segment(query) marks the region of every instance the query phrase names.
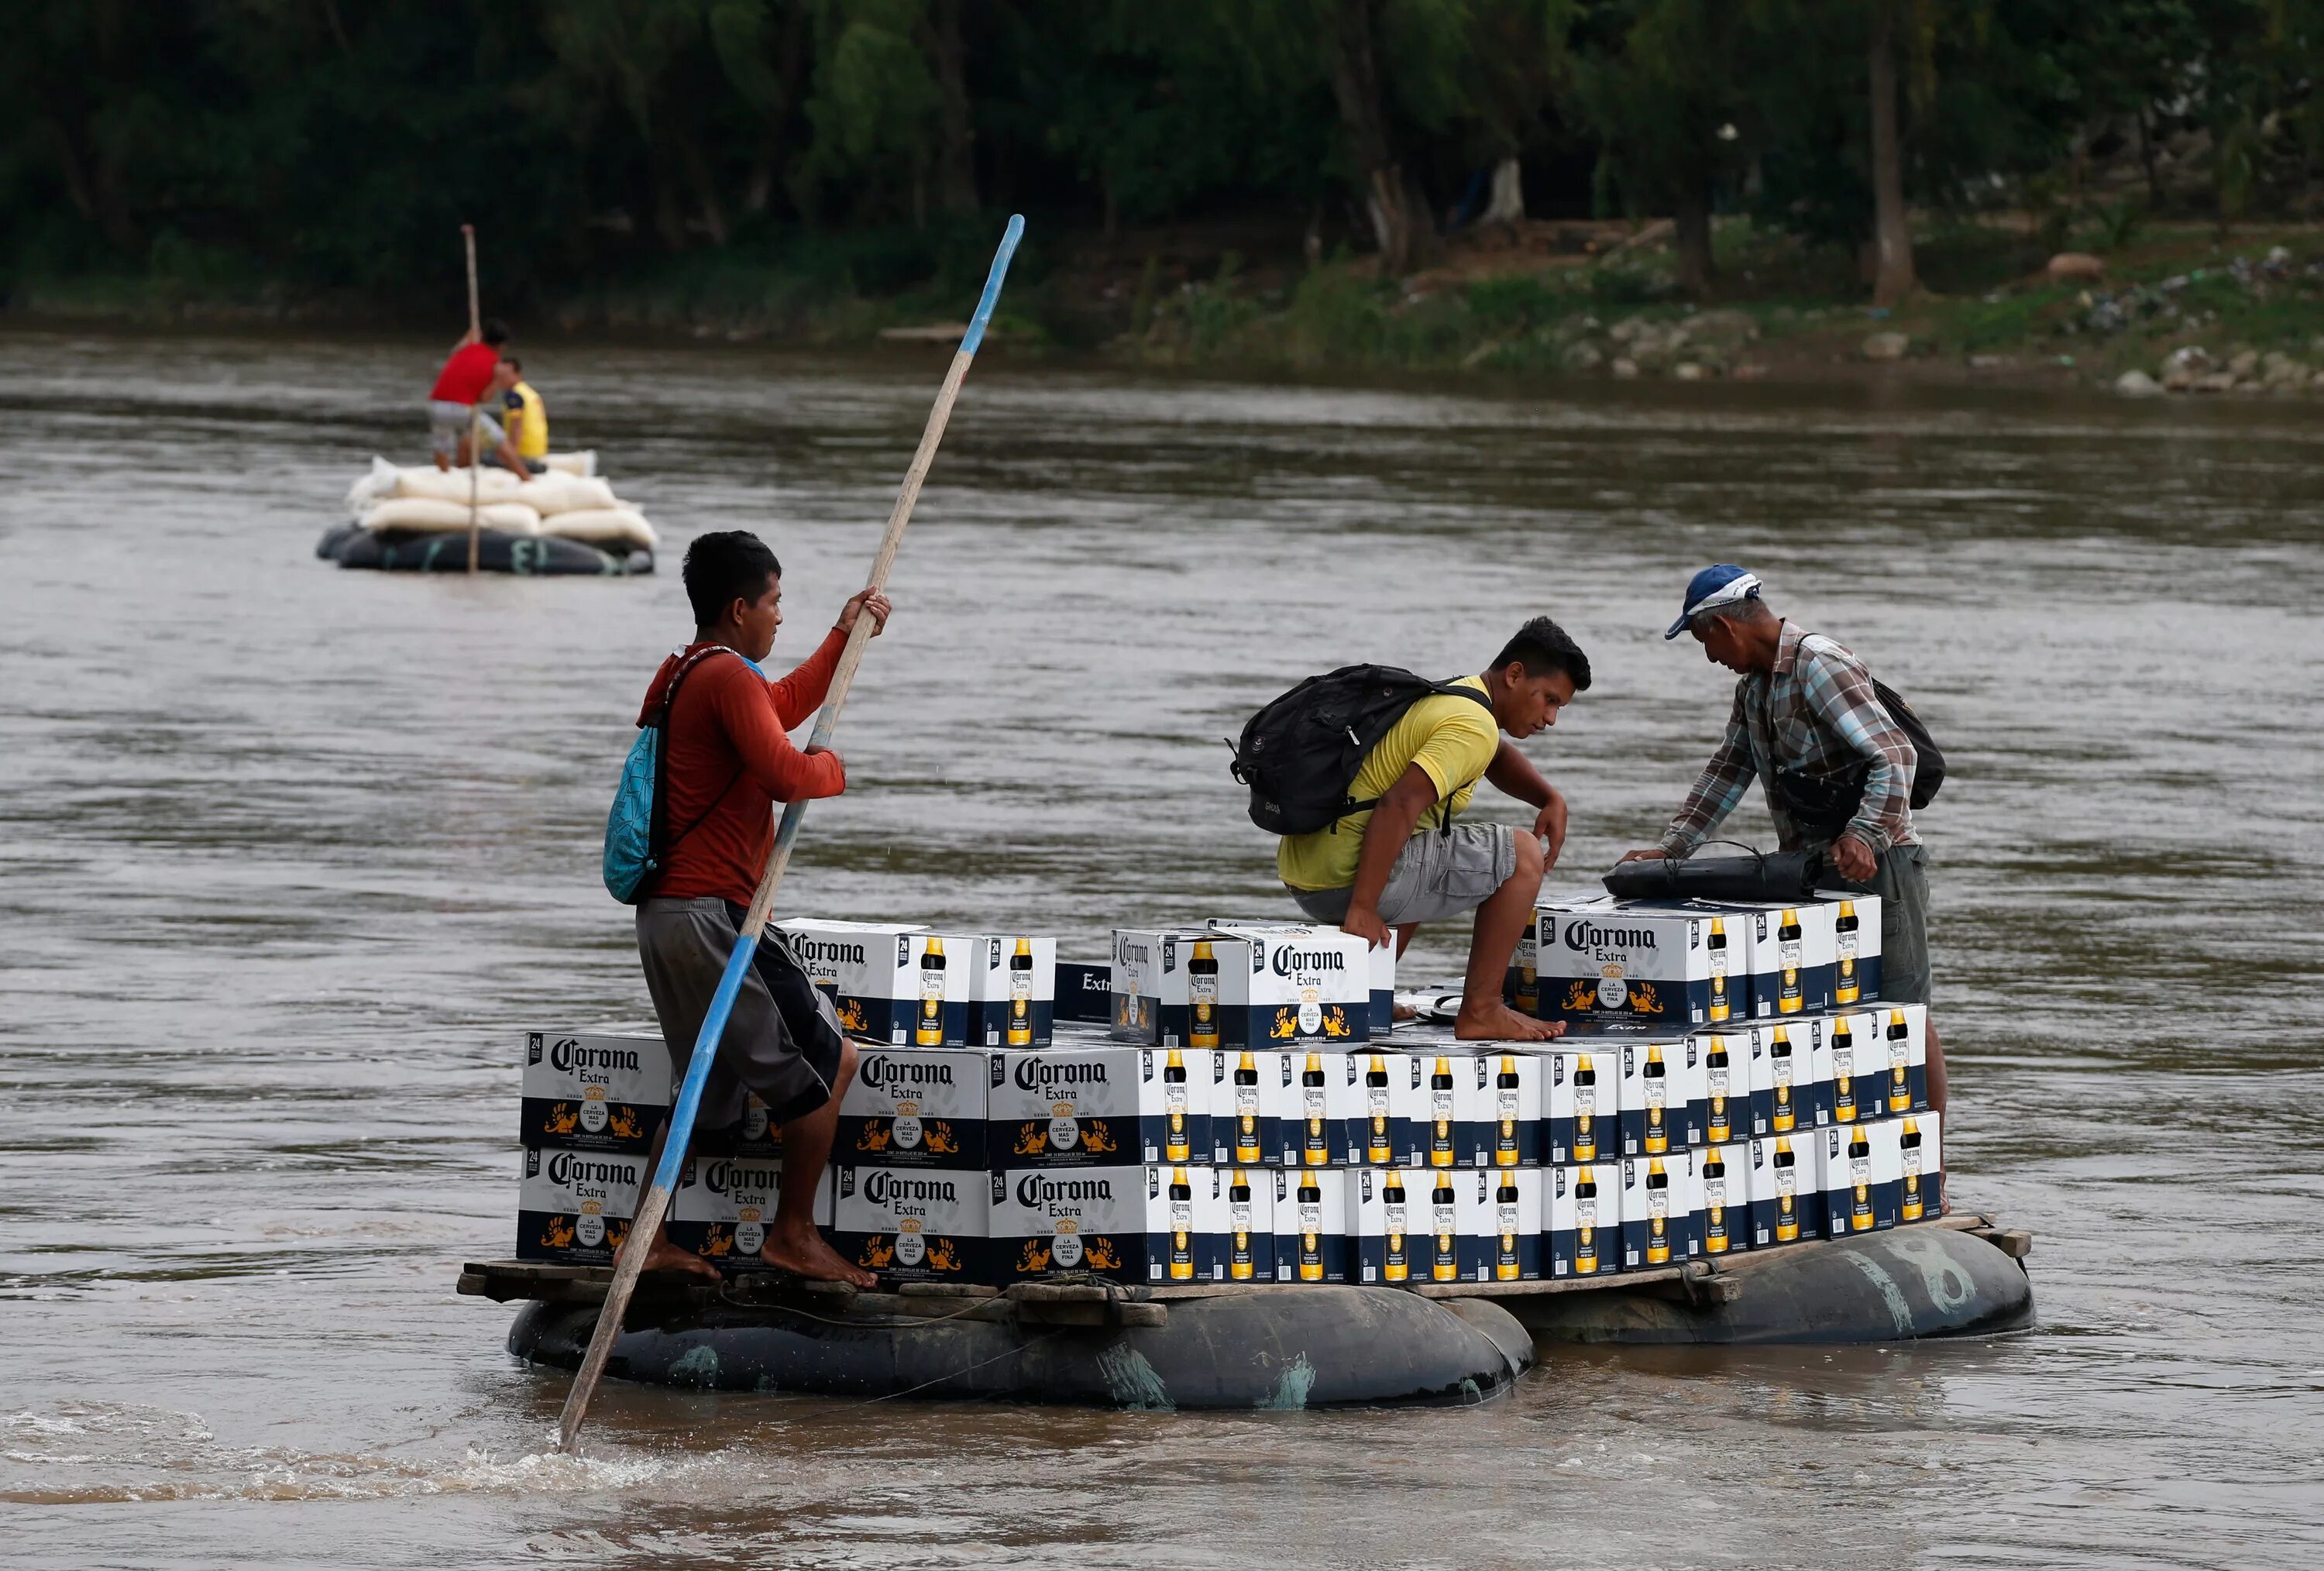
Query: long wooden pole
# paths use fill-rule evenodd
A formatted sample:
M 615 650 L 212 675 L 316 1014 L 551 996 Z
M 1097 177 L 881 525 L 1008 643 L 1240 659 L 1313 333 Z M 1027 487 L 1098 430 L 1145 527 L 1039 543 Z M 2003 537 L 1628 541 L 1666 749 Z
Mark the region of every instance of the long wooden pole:
M 479 573 L 480 541 L 479 494 L 481 463 L 480 443 L 481 425 L 477 406 L 472 404 L 469 458 L 471 476 L 471 497 L 466 572 L 472 577 Z M 465 244 L 471 341 L 481 341 L 481 324 L 475 229 L 472 224 L 461 225 Z
M 653 1239 L 658 1236 L 684 1160 L 706 1079 L 734 1001 L 748 973 L 807 811 L 805 800 L 786 804 L 768 863 L 701 1029 L 674 1108 L 659 1162 L 623 1242 L 588 1349 L 561 1413 L 558 1441 L 560 1450 L 572 1452 Z M 938 393 L 914 457 L 900 487 L 865 585 L 870 590 L 883 587 L 963 382 L 982 338 L 1024 228 L 1021 216 L 1010 217 L 982 294 Z M 871 618 L 859 616 L 841 655 L 808 745 L 828 747 L 872 629 Z

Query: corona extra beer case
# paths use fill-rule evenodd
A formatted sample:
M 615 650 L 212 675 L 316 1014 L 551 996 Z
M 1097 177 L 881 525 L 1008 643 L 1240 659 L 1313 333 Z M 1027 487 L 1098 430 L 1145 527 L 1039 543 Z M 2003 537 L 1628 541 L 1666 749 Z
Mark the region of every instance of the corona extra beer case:
M 1835 947 L 1834 1007 L 1847 1010 L 1881 999 L 1882 901 L 1877 895 L 1827 892 L 1818 898 L 1832 907 Z
M 1413 1219 L 1419 1228 L 1413 1237 L 1415 1251 L 1412 1281 L 1443 1283 L 1476 1280 L 1481 1262 L 1482 1220 L 1474 1197 L 1478 1178 L 1485 1175 L 1446 1168 L 1432 1168 L 1420 1174 L 1423 1188 L 1416 1193 L 1421 1206 Z
M 1612 1079 L 1622 1156 L 1662 1154 L 1689 1147 L 1691 1128 L 1699 1133 L 1700 1122 L 1691 1112 L 1703 1076 L 1699 1049 L 1691 1037 L 1607 1040 L 1598 1060 L 1604 1067 L 1600 1077 Z
M 1540 1017 L 1580 1026 L 1625 1025 L 1679 1035 L 1709 1021 L 1711 982 L 1707 916 L 1702 911 L 1630 902 L 1601 899 L 1544 903 L 1536 911 L 1536 956 Z
M 1111 975 L 1112 995 L 1111 1036 L 1122 1042 L 1209 1049 L 1249 1046 L 1250 991 L 1254 943 L 1205 928 L 1114 929 Z
M 1152 1156 L 1155 1160 L 1208 1161 L 1214 1145 L 1212 1126 L 1213 1088 L 1225 1074 L 1218 1052 L 1183 1048 L 1135 1047 L 1061 1040 L 1047 1049 L 1001 1050 L 995 1056 L 988 1091 L 987 1167 L 995 1169 L 1065 1166 L 1115 1167 Z
M 1622 1194 L 1619 1160 L 1610 1158 L 1603 1161 L 1545 1169 L 1545 1226 L 1549 1254 L 1548 1270 L 1552 1279 L 1586 1278 L 1616 1274 L 1621 1268 Z
M 1730 1029 L 1711 1029 L 1692 1038 L 1701 1061 L 1703 1082 L 1702 1132 L 1704 1144 L 1718 1144 L 1766 1132 L 1754 1119 L 1754 1089 L 1764 1082 L 1767 1072 L 1764 1050 L 1765 1032 L 1740 1021 Z
M 990 1176 L 982 1171 L 872 1166 L 844 1166 L 837 1169 L 828 1234 L 835 1251 L 888 1281 L 921 1280 L 982 1283 L 989 1274 L 985 1257 L 991 1207 Z
M 1944 1175 L 1941 1134 L 1941 1115 L 1931 1109 L 1887 1119 L 1873 1127 L 1891 1131 L 1898 1149 L 1899 1194 L 1899 1221 L 1902 1225 L 1934 1219 L 1942 1215 Z
M 1056 1004 L 1057 967 L 1055 938 L 1016 934 L 945 936 L 948 955 L 957 943 L 966 971 L 967 993 L 965 1039 L 970 1045 L 1020 1048 L 1049 1046 L 1053 1040 Z
M 671 1060 L 659 1036 L 597 1034 L 553 1030 L 528 1032 L 521 1088 L 521 1144 L 609 1151 L 646 1151 L 673 1104 Z
M 1213 1094 L 1210 1122 L 1213 1162 L 1261 1168 L 1277 1163 L 1284 1149 L 1283 1124 L 1290 1056 L 1277 1049 L 1245 1049 L 1219 1053 L 1226 1075 Z
M 1271 1185 L 1275 1280 L 1286 1282 L 1346 1282 L 1351 1280 L 1353 1245 L 1348 1224 L 1351 1171 L 1345 1169 L 1279 1170 L 1254 1175 L 1258 1180 Z
M 1392 1034 L 1397 959 L 1393 945 L 1368 947 L 1369 1011 L 1362 1029 L 1354 1032 L 1354 1038 L 1385 1039 Z M 1345 938 L 1335 929 L 1310 923 L 1287 923 L 1250 919 L 1213 918 L 1206 924 L 1212 931 L 1244 938 L 1296 938 L 1317 936 L 1334 943 Z
M 1363 939 L 1333 929 L 1304 925 L 1271 930 L 1242 929 L 1250 947 L 1247 1012 L 1240 1022 L 1229 1012 L 1227 1042 L 1303 1048 L 1340 1047 L 1342 1050 L 1370 1040 L 1374 965 L 1370 947 Z
M 1915 1003 L 1888 1003 L 1861 1011 L 1845 1012 L 1838 1018 L 1848 1021 L 1856 1073 L 1863 1083 L 1856 1091 L 1859 1117 L 1869 1119 L 1927 1107 L 1926 1005 Z M 1836 1040 L 1832 1065 L 1836 1078 L 1840 1071 Z M 1839 1122 L 1837 1088 L 1835 1085 L 1835 1122 Z
M 1351 1280 L 1360 1283 L 1397 1285 L 1417 1280 L 1413 1276 L 1414 1227 L 1426 1225 L 1425 1208 L 1433 1178 L 1425 1171 L 1398 1168 L 1365 1168 L 1349 1170 L 1346 1178 L 1344 1229 L 1350 1251 Z
M 580 1265 L 609 1265 L 625 1236 L 649 1172 L 645 1153 L 530 1149 L 523 1151 L 515 1254 L 518 1260 Z
M 1747 1251 L 1753 1246 L 1750 1204 L 1751 1182 L 1751 1148 L 1748 1141 L 1738 1140 L 1728 1142 L 1706 1145 L 1693 1152 L 1703 1252 L 1713 1259 Z
M 767 1270 L 759 1253 L 776 1211 L 783 1164 L 779 1156 L 696 1154 L 686 1161 L 671 1199 L 666 1227 L 672 1244 L 707 1259 L 725 1271 Z M 820 1227 L 829 1227 L 834 1172 L 828 1169 L 819 1175 L 812 1206 L 812 1220 Z
M 1822 1197 L 1820 1152 L 1816 1132 L 1811 1129 L 1750 1139 L 1749 1201 L 1753 1248 L 1773 1247 L 1822 1236 L 1826 1210 Z
M 1059 959 L 1056 964 L 1054 1020 L 1110 1026 L 1113 1020 L 1113 992 L 1112 967 L 1110 962 L 1093 963 Z
M 782 1151 L 781 1127 L 772 1122 L 768 1107 L 755 1094 L 747 1094 L 744 1115 L 736 1123 L 715 1130 L 697 1126 L 690 1149 L 695 1155 L 706 1154 L 780 1158 Z
M 988 1086 L 1003 1057 L 986 1049 L 864 1049 L 859 1054 L 857 1074 L 842 1097 L 834 1147 L 836 1162 L 983 1170 L 988 1165 Z
M 1754 1127 L 1764 1127 L 1770 1134 L 1789 1134 L 1821 1127 L 1832 1122 L 1830 1049 L 1821 1016 L 1792 1021 L 1766 1022 L 1763 1027 L 1767 1069 L 1764 1095 L 1758 1084 L 1754 1085 Z
M 1464 1225 L 1476 1230 L 1467 1260 L 1464 1279 L 1483 1283 L 1541 1280 L 1545 1273 L 1543 1174 L 1541 1169 L 1489 1168 L 1461 1173 L 1457 1180 L 1463 1186 Z
M 1622 1261 L 1625 1269 L 1635 1271 L 1678 1263 L 1702 1252 L 1695 1179 L 1691 1152 L 1673 1152 L 1666 1156 L 1624 1157 L 1620 1162 L 1622 1190 Z
M 1835 1124 L 1815 1132 L 1821 1155 L 1826 1235 L 1833 1238 L 1894 1227 L 1898 1224 L 1902 1180 L 1897 1130 L 1862 1123 L 1845 1125 Z
M 1351 1161 L 1370 1167 L 1424 1165 L 1423 1132 L 1428 1124 L 1428 1099 L 1414 1053 L 1377 1048 L 1349 1055 L 1355 1109 L 1350 1130 Z
M 1835 993 L 1837 905 L 1816 901 L 1791 906 L 1734 902 L 1695 902 L 1702 910 L 1733 912 L 1740 920 L 1748 947 L 1752 1012 L 1757 1019 L 1783 1018 L 1816 1012 L 1832 1008 Z
M 1582 1046 L 1541 1054 L 1545 1066 L 1543 1140 L 1545 1166 L 1580 1162 L 1610 1161 L 1619 1153 L 1619 1045 Z
M 1455 1067 L 1465 1082 L 1456 1101 L 1456 1166 L 1504 1169 L 1538 1167 L 1542 1162 L 1543 1085 L 1547 1061 L 1536 1043 L 1517 1044 L 1463 1043 L 1465 1061 Z
M 828 991 L 844 1030 L 861 1040 L 897 1046 L 940 1047 L 967 1045 L 970 955 L 954 953 L 964 940 L 930 934 L 920 927 L 801 918 L 777 921 L 792 954 L 814 983 Z
M 991 1280 L 1003 1284 L 1063 1271 L 1084 1271 L 1127 1282 L 1158 1284 L 1227 1280 L 1230 1169 L 1160 1164 L 1073 1169 L 1026 1169 L 995 1174 L 990 1233 Z
M 1224 1226 L 1226 1276 L 1228 1282 L 1263 1282 L 1278 1278 L 1282 1265 L 1276 1229 L 1279 1220 L 1275 1196 L 1282 1191 L 1285 1175 L 1261 1168 L 1224 1168 L 1226 1205 Z

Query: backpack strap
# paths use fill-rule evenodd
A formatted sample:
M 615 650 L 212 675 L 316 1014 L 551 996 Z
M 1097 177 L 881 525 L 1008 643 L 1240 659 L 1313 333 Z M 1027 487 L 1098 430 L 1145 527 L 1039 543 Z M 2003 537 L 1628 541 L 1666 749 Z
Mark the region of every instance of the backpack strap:
M 1489 694 L 1479 688 L 1463 685 L 1462 680 L 1432 681 L 1429 685 L 1434 696 L 1466 697 L 1483 706 L 1490 716 L 1492 712 Z M 1374 809 L 1382 798 L 1376 797 L 1364 800 L 1346 799 L 1340 818 L 1334 820 L 1329 832 L 1336 835 L 1341 819 Z M 1439 806 L 1441 809 L 1439 833 L 1449 837 L 1453 815 L 1449 796 Z M 1415 698 L 1415 704 L 1424 700 Z
M 706 659 L 720 652 L 734 653 L 756 669 L 755 663 L 720 644 L 701 650 L 683 661 L 667 688 L 654 723 L 658 735 L 655 766 L 656 777 L 647 848 L 647 881 L 650 881 L 663 870 L 665 855 L 706 821 L 739 781 L 743 772 L 739 768 L 710 804 L 673 837 L 663 838 L 668 799 L 667 780 L 670 723 L 678 690 L 686 677 Z

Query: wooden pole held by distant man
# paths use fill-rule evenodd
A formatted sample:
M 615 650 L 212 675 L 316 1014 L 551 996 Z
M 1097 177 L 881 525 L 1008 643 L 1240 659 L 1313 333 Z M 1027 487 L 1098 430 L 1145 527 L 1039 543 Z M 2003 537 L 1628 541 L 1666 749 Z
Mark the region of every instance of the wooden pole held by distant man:
M 471 476 L 471 494 L 467 559 L 467 573 L 473 577 L 479 572 L 480 542 L 479 489 L 481 465 L 481 420 L 479 405 L 472 404 L 470 439 L 468 456 Z M 461 225 L 465 245 L 471 340 L 481 341 L 481 324 L 475 230 L 473 224 Z

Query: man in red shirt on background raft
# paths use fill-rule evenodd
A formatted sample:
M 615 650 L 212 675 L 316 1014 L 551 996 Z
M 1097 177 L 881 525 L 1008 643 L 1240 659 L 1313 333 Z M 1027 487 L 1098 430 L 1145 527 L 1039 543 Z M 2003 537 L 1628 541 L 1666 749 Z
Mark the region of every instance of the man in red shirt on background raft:
M 502 452 L 504 463 L 521 476 L 528 471 L 499 422 L 488 413 L 478 419 L 476 404 L 504 393 L 516 378 L 501 379 L 502 355 L 511 335 L 504 324 L 496 319 L 485 321 L 480 333 L 474 329 L 462 337 L 444 365 L 428 400 L 434 465 L 440 471 L 473 461 L 468 447 L 473 427 L 480 423 L 484 438 Z
M 693 643 L 665 660 L 646 695 L 638 725 L 653 725 L 673 684 L 663 773 L 665 840 L 658 874 L 637 908 L 636 932 L 643 969 L 675 1071 L 682 1077 L 772 848 L 776 805 L 841 795 L 845 770 L 837 752 L 815 746 L 799 752 L 786 735 L 820 707 L 849 633 L 860 615 L 872 615 L 876 636 L 891 609 L 884 596 L 868 589 L 850 599 L 817 651 L 779 682 L 759 671 L 782 622 L 780 566 L 769 547 L 746 531 L 698 536 L 684 556 L 683 578 L 697 624 Z M 839 1257 L 816 1230 L 812 1208 L 816 1185 L 828 1160 L 841 1096 L 855 1072 L 856 1054 L 832 1009 L 771 927 L 762 937 L 729 1019 L 705 1088 L 696 1128 L 712 1131 L 740 1123 L 754 1092 L 781 1130 L 784 1159 L 777 1212 L 760 1252 L 762 1262 L 805 1277 L 871 1286 L 875 1278 Z M 644 1268 L 717 1275 L 711 1263 L 670 1243 L 666 1234 L 655 1240 Z

